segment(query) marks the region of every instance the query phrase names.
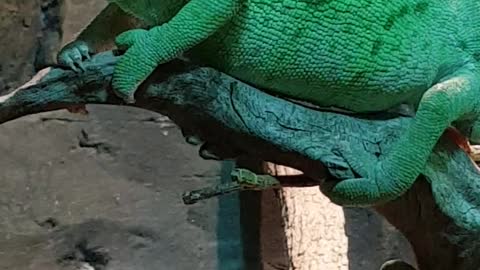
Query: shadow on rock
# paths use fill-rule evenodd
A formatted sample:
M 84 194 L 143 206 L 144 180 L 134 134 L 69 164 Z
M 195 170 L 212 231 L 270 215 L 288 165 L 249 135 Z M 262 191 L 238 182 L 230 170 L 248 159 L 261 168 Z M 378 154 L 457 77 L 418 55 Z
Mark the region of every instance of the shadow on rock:
M 121 269 L 154 269 L 161 266 L 152 261 L 148 263 L 148 257 L 142 256 L 148 253 L 153 253 L 156 240 L 155 232 L 142 227 L 128 227 L 115 222 L 104 220 L 91 220 L 84 223 L 57 227 L 44 234 L 31 236 L 13 236 L 8 240 L 0 242 L 0 269 L 11 270 L 25 269 L 48 270 L 98 270 Z

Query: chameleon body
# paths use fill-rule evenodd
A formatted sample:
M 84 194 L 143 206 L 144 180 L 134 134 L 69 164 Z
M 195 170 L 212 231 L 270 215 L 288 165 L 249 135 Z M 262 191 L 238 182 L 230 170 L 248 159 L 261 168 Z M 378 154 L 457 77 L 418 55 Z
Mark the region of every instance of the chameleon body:
M 409 189 L 423 168 L 433 147 L 446 128 L 457 123 L 462 132 L 473 141 L 480 140 L 479 112 L 480 88 L 480 1 L 470 0 L 182 0 L 111 0 L 109 5 L 80 35 L 78 39 L 63 49 L 59 55 L 59 61 L 74 68 L 90 53 L 101 48 L 116 38 L 117 47 L 128 49 L 117 65 L 113 80 L 113 87 L 120 96 L 131 103 L 136 88 L 157 66 L 183 54 L 193 61 L 213 67 L 259 88 L 281 95 L 311 102 L 321 106 L 333 106 L 356 112 L 383 111 L 401 104 L 410 104 L 416 108 L 415 120 L 392 150 L 374 166 L 365 165 L 358 157 L 349 157 L 352 167 L 363 177 L 341 181 L 331 191 L 331 200 L 344 205 L 364 206 L 385 202 L 396 198 Z

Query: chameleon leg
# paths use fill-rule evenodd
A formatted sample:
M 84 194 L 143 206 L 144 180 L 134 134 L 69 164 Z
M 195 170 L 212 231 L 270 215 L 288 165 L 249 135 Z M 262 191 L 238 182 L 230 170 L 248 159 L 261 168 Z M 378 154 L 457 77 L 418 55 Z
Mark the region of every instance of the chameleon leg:
M 330 199 L 336 203 L 346 206 L 369 206 L 395 199 L 409 189 L 423 169 L 434 146 L 441 135 L 449 126 L 452 122 L 467 115 L 478 114 L 480 76 L 474 68 L 464 68 L 430 88 L 423 96 L 413 122 L 406 132 L 392 148 L 391 152 L 386 154 L 385 159 L 377 163 L 370 172 L 363 173 L 356 169 L 364 178 L 344 180 L 337 184 L 329 193 Z M 361 164 L 364 160 L 358 160 L 357 156 L 351 154 L 347 159 L 353 160 L 352 164 Z
M 190 49 L 204 40 L 214 33 L 230 19 L 231 19 L 239 8 L 242 0 L 190 0 L 169 22 L 153 28 L 142 33 L 138 31 L 129 31 L 120 35 L 117 39 L 117 46 L 122 47 L 130 47 L 117 64 L 113 78 L 113 87 L 117 94 L 127 102 L 134 102 L 134 94 L 136 89 L 154 70 L 160 64 L 165 63 L 173 59 L 185 51 Z

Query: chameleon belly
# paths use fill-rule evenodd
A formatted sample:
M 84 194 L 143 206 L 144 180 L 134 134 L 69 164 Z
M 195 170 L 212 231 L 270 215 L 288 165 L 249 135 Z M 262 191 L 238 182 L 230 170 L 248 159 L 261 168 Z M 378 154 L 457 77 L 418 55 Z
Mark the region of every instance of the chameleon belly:
M 208 40 L 193 50 L 190 56 L 260 88 L 268 89 L 276 93 L 307 100 L 319 105 L 343 107 L 356 111 L 372 111 L 384 110 L 402 102 L 415 102 L 433 84 L 440 65 L 452 65 L 462 57 L 456 49 L 444 45 L 455 42 L 442 40 L 442 46 L 438 40 L 438 24 L 444 22 L 428 20 L 418 23 L 418 17 L 422 15 L 415 3 L 420 1 L 402 1 L 411 2 L 410 6 L 405 4 L 410 13 L 387 26 L 391 13 L 379 13 L 387 3 L 366 1 L 357 1 L 357 5 L 347 4 L 343 13 L 331 6 L 345 1 L 333 1 L 328 5 L 323 5 L 313 2 L 315 9 L 307 6 L 306 1 L 289 1 L 305 4 L 304 9 L 300 4 L 291 9 L 286 6 L 288 1 L 274 1 L 256 0 L 249 3 L 232 22 Z M 447 22 L 452 17 L 444 17 Z M 441 12 L 434 11 L 440 16 Z
M 417 0 L 389 1 L 360 0 L 356 1 L 340 0 L 246 0 L 240 12 L 226 25 L 205 41 L 188 52 L 188 56 L 202 64 L 209 65 L 257 87 L 279 94 L 309 101 L 322 106 L 334 106 L 360 112 L 385 110 L 402 102 L 416 103 L 424 92 L 441 76 L 440 70 L 448 70 L 450 66 L 456 66 L 468 57 L 456 45 L 461 37 L 451 36 L 451 30 L 456 28 L 455 14 L 444 8 L 445 2 Z

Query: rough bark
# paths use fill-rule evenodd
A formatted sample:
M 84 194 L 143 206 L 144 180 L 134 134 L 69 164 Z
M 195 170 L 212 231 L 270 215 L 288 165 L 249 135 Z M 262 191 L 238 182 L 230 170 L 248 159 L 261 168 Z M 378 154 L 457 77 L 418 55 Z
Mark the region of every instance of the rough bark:
M 267 217 L 277 215 L 282 217 L 276 226 L 271 224 L 264 241 L 268 243 L 276 239 L 277 257 L 268 254 L 264 261 L 273 261 L 280 265 L 285 265 L 289 267 L 273 269 L 307 270 L 326 269 L 350 270 L 379 269 L 386 260 L 397 259 L 416 266 L 414 255 L 409 244 L 403 236 L 396 230 L 382 217 L 370 209 L 362 209 L 358 208 L 346 209 L 334 204 L 316 187 L 284 187 L 275 192 L 264 192 L 262 201 L 268 201 L 268 205 L 262 205 L 262 210 L 266 208 Z M 268 171 L 274 175 L 289 175 L 294 179 L 300 172 L 287 167 L 267 163 Z M 285 250 L 287 261 L 281 264 L 285 260 L 280 260 L 279 247 L 281 247 L 280 240 L 284 241 Z M 275 234 L 271 229 L 280 227 L 282 231 Z M 271 260 L 272 256 L 275 260 Z
M 401 133 L 411 119 L 406 117 L 386 117 L 382 120 L 353 118 L 346 115 L 324 112 L 271 96 L 246 85 L 212 69 L 191 67 L 181 62 L 176 62 L 160 67 L 138 91 L 136 106 L 167 115 L 188 133 L 196 134 L 206 142 L 204 147 L 224 158 L 245 157 L 250 156 L 301 170 L 320 186 L 354 175 L 341 152 L 351 151 L 365 158 L 366 162 L 375 162 Z M 447 199 L 449 194 L 462 195 L 465 202 L 470 204 L 473 215 L 477 211 L 475 182 L 480 180 L 479 174 L 474 165 L 464 152 L 446 138 L 442 138 L 431 157 L 425 172 L 430 181 L 420 177 L 414 187 L 398 200 L 375 208 L 408 238 L 415 250 L 420 269 L 475 269 L 480 262 L 476 240 L 479 236 L 474 228 L 465 228 L 465 220 L 453 219 L 455 209 L 440 209 L 437 201 Z M 0 107 L 0 121 L 4 122 L 26 115 L 85 103 L 108 104 L 123 104 L 112 92 L 109 85 L 116 58 L 108 52 L 97 56 L 88 66 L 87 72 L 80 74 L 56 69 L 50 70 L 40 83 L 15 91 L 4 97 Z

